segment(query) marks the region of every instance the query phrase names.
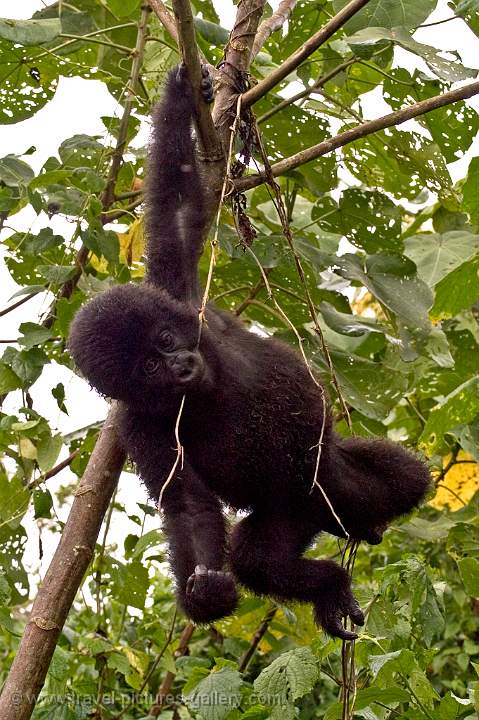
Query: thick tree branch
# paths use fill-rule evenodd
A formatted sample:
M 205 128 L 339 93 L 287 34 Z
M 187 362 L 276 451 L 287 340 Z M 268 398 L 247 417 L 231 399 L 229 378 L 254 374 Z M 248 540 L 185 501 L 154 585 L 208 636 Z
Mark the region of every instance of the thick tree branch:
M 255 58 L 258 53 L 271 35 L 275 32 L 281 29 L 290 16 L 295 7 L 297 0 L 282 0 L 277 9 L 270 17 L 265 19 L 260 25 L 256 34 L 251 53 L 251 61 Z
M 390 113 L 374 120 L 363 123 L 334 137 L 301 151 L 290 157 L 282 160 L 272 165 L 271 170 L 274 177 L 282 175 L 349 143 L 367 136 L 385 128 L 399 125 L 409 120 L 432 111 L 436 109 L 473 96 L 479 94 L 479 82 L 475 82 L 443 94 L 426 99 L 401 110 Z M 234 184 L 237 191 L 242 192 L 257 186 L 268 180 L 263 173 L 237 179 Z
M 188 69 L 188 73 L 195 92 L 196 120 L 199 136 L 205 160 L 216 160 L 222 157 L 221 145 L 215 127 L 213 123 L 208 105 L 204 101 L 201 96 L 201 83 L 202 77 L 200 59 L 196 38 L 190 0 L 171 0 L 177 24 L 179 45 L 182 57 Z
M 243 95 L 242 102 L 243 107 L 247 107 L 255 103 L 292 72 L 308 57 L 325 42 L 354 15 L 364 6 L 370 1 L 368 0 L 351 0 L 337 15 L 332 18 L 316 33 L 303 44 L 278 67 L 274 70 L 265 78 L 249 90 Z
M 14 661 L 0 696 L 0 720 L 26 720 L 30 717 L 41 690 L 59 636 L 75 596 L 94 553 L 95 545 L 104 515 L 116 486 L 124 461 L 124 454 L 118 443 L 115 431 L 115 416 L 118 409 L 114 406 L 108 416 L 77 491 L 59 544 L 41 585 L 31 611 L 30 618 L 21 641 Z
M 149 0 L 149 3 L 152 9 L 155 13 L 164 27 L 173 39 L 177 45 L 179 41 L 177 29 L 175 21 L 169 10 L 161 0 Z

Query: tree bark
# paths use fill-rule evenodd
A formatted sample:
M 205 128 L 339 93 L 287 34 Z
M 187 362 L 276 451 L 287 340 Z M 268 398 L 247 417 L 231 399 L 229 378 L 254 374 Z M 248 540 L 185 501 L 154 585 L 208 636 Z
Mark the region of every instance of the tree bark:
M 370 1 L 368 0 L 351 0 L 337 15 L 332 18 L 316 33 L 303 44 L 291 55 L 266 77 L 243 95 L 242 104 L 245 107 L 252 105 L 260 99 L 298 67 L 301 63 L 323 44 L 341 27 L 363 7 Z
M 0 720 L 26 720 L 30 717 L 43 685 L 57 641 L 78 589 L 94 553 L 95 545 L 104 516 L 118 481 L 125 459 L 123 451 L 119 445 L 115 431 L 115 416 L 118 408 L 114 405 L 108 416 L 77 491 L 57 549 L 39 589 L 31 611 L 30 617 L 0 697 Z

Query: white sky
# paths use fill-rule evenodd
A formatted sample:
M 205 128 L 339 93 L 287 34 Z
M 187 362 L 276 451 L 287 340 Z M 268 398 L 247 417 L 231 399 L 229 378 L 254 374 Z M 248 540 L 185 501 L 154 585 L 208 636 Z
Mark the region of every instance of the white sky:
M 37 151 L 26 159 L 37 172 L 48 157 L 57 153 L 57 149 L 63 140 L 77 133 L 104 135 L 105 129 L 100 116 L 118 114 L 118 105 L 102 82 L 77 78 L 61 78 L 54 98 L 35 115 L 21 123 L 0 127 L 0 157 L 13 153 L 20 153 L 35 143 Z M 64 368 L 57 365 L 48 365 L 31 391 L 35 406 L 50 421 L 52 427 L 64 434 L 105 417 L 107 405 L 81 380 Z M 418 41 L 430 44 L 443 50 L 459 50 L 464 64 L 473 68 L 479 68 L 479 40 L 460 19 L 450 23 L 420 30 L 414 35 Z M 0 319 L 0 340 L 17 338 L 19 324 L 26 321 L 34 321 L 48 308 L 49 300 L 45 295 L 33 299 L 17 310 Z M 32 230 L 36 232 L 42 227 L 51 226 L 54 232 L 65 235 L 70 233 L 73 225 L 58 216 L 49 221 L 45 214 L 37 218 L 32 208 L 27 208 L 6 222 L 17 231 Z M 0 16 L 19 19 L 28 18 L 45 4 L 39 0 L 1 0 Z M 391 110 L 382 99 L 380 91 L 374 91 L 361 99 L 366 118 L 373 118 Z M 0 257 L 0 309 L 10 304 L 9 299 L 18 290 Z M 135 500 L 144 501 L 144 496 L 139 496 L 139 482 L 124 474 L 120 487 L 120 499 L 124 501 L 133 496 Z M 464 176 L 471 156 L 479 154 L 478 139 L 466 156 L 449 167 L 455 180 Z M 219 0 L 215 3 L 224 27 L 230 27 L 236 11 L 231 0 Z M 67 406 L 70 412 L 69 416 L 60 412 L 49 390 L 60 381 L 65 385 Z M 399 64 L 411 70 L 417 67 L 429 73 L 425 63 L 412 54 L 399 50 L 396 57 L 400 60 Z M 438 6 L 427 22 L 437 21 L 452 16 L 446 0 L 439 0 Z M 5 404 L 5 411 L 15 411 L 21 401 L 18 393 L 11 393 Z M 43 566 L 53 550 L 54 538 L 48 533 L 43 537 L 46 544 Z M 137 526 L 125 527 L 122 532 L 137 532 Z M 479 99 L 472 99 L 471 103 L 479 112 Z M 57 477 L 59 481 L 68 477 L 69 469 Z M 37 549 L 33 544 L 33 557 L 37 558 Z M 67 508 L 59 514 L 64 520 Z M 0 343 L 0 354 L 6 345 Z

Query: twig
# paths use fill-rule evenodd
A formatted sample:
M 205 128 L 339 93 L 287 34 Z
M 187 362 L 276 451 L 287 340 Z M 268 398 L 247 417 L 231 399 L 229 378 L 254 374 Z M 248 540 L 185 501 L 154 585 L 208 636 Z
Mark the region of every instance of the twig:
M 75 449 L 69 456 L 59 463 L 57 465 L 41 475 L 37 478 L 29 483 L 28 488 L 30 490 L 32 490 L 48 480 L 58 474 L 64 469 L 70 465 L 75 458 L 79 453 L 81 449 Z
M 256 34 L 251 53 L 251 60 L 253 60 L 271 35 L 275 32 L 281 29 L 290 16 L 295 7 L 297 0 L 282 0 L 277 9 L 270 17 L 265 19 L 260 25 Z
M 297 94 L 285 99 L 257 118 L 257 123 L 260 124 L 264 122 L 278 112 L 299 100 L 313 94 L 322 87 L 330 80 L 342 71 L 356 62 L 357 62 L 357 58 L 351 58 L 337 66 L 317 80 L 314 84 L 297 93 Z
M 16 302 L 0 311 L 0 318 L 6 315 L 10 312 L 14 310 L 22 305 L 38 294 L 37 292 L 26 295 Z
M 265 95 L 275 86 L 283 80 L 291 73 L 308 57 L 323 44 L 340 28 L 365 5 L 370 1 L 368 0 L 351 0 L 351 2 L 332 18 L 316 33 L 304 43 L 300 47 L 265 78 L 249 90 L 243 96 L 243 107 L 249 107 L 260 99 Z
M 149 713 L 150 716 L 157 717 L 161 712 L 165 701 L 169 694 L 176 675 L 177 674 L 171 671 L 167 671 L 159 690 L 154 705 L 150 708 Z M 178 647 L 174 654 L 175 658 L 183 656 L 187 653 L 189 643 L 194 632 L 195 628 L 194 623 L 188 623 L 185 627 L 181 635 Z
M 336 136 L 297 153 L 272 165 L 271 171 L 274 178 L 329 153 L 338 148 L 386 128 L 399 125 L 409 120 L 437 109 L 471 97 L 479 93 L 479 82 L 475 82 L 419 102 L 400 110 L 388 114 L 376 119 L 365 122 Z M 234 180 L 235 191 L 243 192 L 267 181 L 266 173 L 262 173 Z
M 148 671 L 136 695 L 140 698 L 151 677 L 157 668 L 166 651 L 171 643 L 177 617 L 177 609 L 175 606 L 175 610 L 165 642 Z M 133 699 L 114 717 L 114 720 L 120 720 L 131 708 L 135 702 Z
M 272 607 L 268 612 L 254 634 L 250 644 L 241 659 L 238 668 L 241 673 L 245 672 L 260 643 L 267 631 L 271 622 L 276 614 L 278 609 L 277 607 Z
M 148 17 L 150 10 L 148 6 L 144 6 L 142 9 L 139 22 L 137 35 L 130 75 L 126 88 L 126 98 L 124 104 L 124 110 L 121 118 L 116 145 L 111 156 L 111 164 L 105 189 L 102 196 L 102 206 L 104 210 L 111 206 L 114 201 L 114 191 L 117 178 L 121 165 L 127 141 L 128 127 L 135 97 L 135 91 L 139 76 L 143 59 L 146 32 Z

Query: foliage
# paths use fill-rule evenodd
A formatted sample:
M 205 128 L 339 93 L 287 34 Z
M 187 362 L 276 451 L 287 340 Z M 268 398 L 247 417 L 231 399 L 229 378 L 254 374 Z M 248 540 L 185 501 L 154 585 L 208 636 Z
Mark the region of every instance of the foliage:
M 360 549 L 355 566 L 354 585 L 369 620 L 356 645 L 357 691 L 354 716 L 374 720 L 399 717 L 414 720 L 476 718 L 479 711 L 479 499 L 477 495 L 479 448 L 479 159 L 472 158 L 466 177 L 454 183 L 448 166 L 467 152 L 479 129 L 479 117 L 470 105 L 460 102 L 420 117 L 417 125 L 381 131 L 279 178 L 299 257 L 356 434 L 386 435 L 426 454 L 441 490 L 434 504 L 389 531 L 380 547 Z M 75 406 L 66 402 L 64 385 L 44 370 L 54 363 L 73 369 L 64 344 L 74 312 L 88 297 L 113 283 L 141 279 L 143 242 L 141 187 L 144 153 L 130 145 L 117 175 L 113 203 L 104 199 L 113 148 L 120 139 L 131 143 L 156 96 L 164 74 L 178 58 L 171 40 L 152 14 L 141 73 L 124 139 L 118 117 L 103 118 L 105 135 L 61 137 L 58 152 L 35 174 L 22 147 L 0 160 L 0 215 L 5 263 L 19 288 L 11 303 L 39 294 L 55 304 L 49 321 L 32 317 L 18 328 L 18 343 L 7 344 L 0 361 L 0 394 L 13 393 L 8 408 L 0 417 L 0 589 L 1 677 L 7 674 L 36 584 L 25 548 L 31 528 L 57 540 L 61 527 L 56 510 L 71 499 L 72 487 L 55 485 L 58 458 L 67 458 L 74 475 L 81 476 L 95 441 L 98 424 L 63 437 L 32 400 L 30 390 L 36 382 L 48 387 L 61 412 L 75 415 Z M 160 530 L 145 531 L 145 519 L 155 512 L 132 501 L 111 505 L 109 527 L 119 527 L 126 517 L 138 527 L 119 547 L 106 532 L 61 637 L 35 717 L 68 720 L 87 717 L 146 718 L 163 681 L 170 685 L 160 713 L 165 719 L 199 717 L 205 720 L 342 718 L 337 688 L 341 677 L 341 646 L 314 629 L 309 608 L 279 606 L 246 670 L 240 673 L 241 661 L 271 605 L 264 600 L 246 596 L 236 614 L 211 628 L 196 628 L 187 649 L 177 651 L 185 619 L 176 615 Z M 305 87 L 340 65 L 344 67 L 325 83 L 324 94 L 306 95 L 299 104 L 276 110 L 283 97 L 272 91 L 254 107 L 272 163 L 362 121 L 363 96 L 372 91 L 394 110 L 448 90 L 452 82 L 474 76 L 455 51 L 446 59 L 437 48 L 416 41 L 413 30 L 426 21 L 436 2 L 373 0 L 291 77 Z M 13 124 L 32 116 L 54 97 L 60 76 L 100 79 L 122 104 L 131 68 L 140 10 L 139 0 L 72 0 L 59 11 L 56 2 L 27 21 L 0 20 L 1 122 Z M 263 287 L 252 293 L 261 277 L 257 261 L 266 269 L 274 297 L 304 340 L 305 351 L 328 385 L 337 412 L 340 407 L 308 311 L 304 293 L 269 190 L 262 185 L 250 193 L 247 212 L 257 231 L 252 254 L 240 246 L 229 209 L 222 213 L 218 235 L 222 250 L 214 273 L 211 297 L 228 310 L 242 306 L 244 320 L 296 344 L 296 339 Z M 285 36 L 273 33 L 253 67 L 256 76 L 267 75 L 347 1 L 297 2 Z M 220 60 L 226 35 L 210 0 L 196 1 L 196 27 L 202 52 L 213 62 Z M 450 3 L 477 36 L 479 32 L 477 1 Z M 28 206 L 39 216 L 40 231 L 13 232 L 18 212 Z M 332 538 L 323 538 L 311 556 L 333 556 L 338 550 Z M 416 56 L 425 71 L 401 66 L 399 47 Z M 65 234 L 54 234 L 48 223 L 53 214 L 68 218 Z M 80 277 L 77 264 L 79 243 L 88 251 L 86 265 Z M 206 277 L 209 260 L 206 252 L 200 269 Z M 342 415 L 337 429 L 350 432 Z

